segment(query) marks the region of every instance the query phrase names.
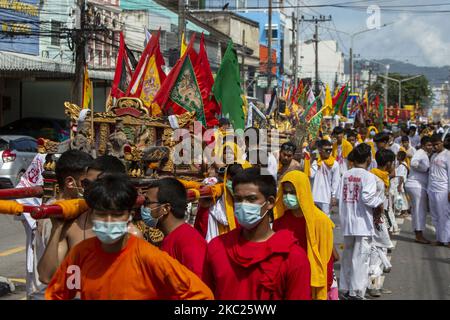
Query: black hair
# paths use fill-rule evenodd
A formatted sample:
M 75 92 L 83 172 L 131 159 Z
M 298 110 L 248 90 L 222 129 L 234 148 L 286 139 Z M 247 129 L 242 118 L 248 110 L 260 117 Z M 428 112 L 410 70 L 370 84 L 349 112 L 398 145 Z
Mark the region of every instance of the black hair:
M 233 190 L 236 190 L 236 186 L 239 184 L 254 184 L 258 186 L 259 190 L 264 196 L 267 200 L 270 196 L 276 197 L 277 189 L 276 181 L 272 175 L 264 175 L 260 174 L 260 168 L 253 167 L 244 170 L 240 172 L 234 177 L 233 182 Z
M 232 181 L 233 179 L 236 175 L 237 174 L 243 170 L 242 165 L 237 163 L 236 163 L 228 166 L 227 170 L 227 174 Z
M 405 160 L 407 155 L 406 152 L 402 151 L 399 151 L 397 154 L 397 158 L 399 161 L 403 161 Z
M 317 147 L 318 149 L 322 149 L 324 147 L 328 146 L 332 146 L 332 143 L 328 140 L 324 139 L 317 141 Z
M 410 141 L 408 136 L 402 136 L 401 138 L 401 142 L 407 142 L 405 141 L 409 142 Z
M 425 144 L 432 142 L 431 137 L 427 136 L 423 136 L 421 139 L 420 144 L 422 147 L 426 145 Z
M 219 121 L 219 126 L 228 125 L 230 125 L 230 120 L 226 118 L 220 118 Z
M 297 148 L 295 144 L 289 141 L 282 144 L 280 150 L 283 151 L 287 151 L 291 152 L 295 154 Z
M 69 150 L 63 153 L 62 153 L 56 164 L 55 168 L 55 172 L 56 178 L 60 188 L 63 188 L 66 178 L 70 176 L 78 179 L 82 174 L 86 172 L 87 167 L 92 163 L 93 159 L 88 153 L 82 151 L 76 150 Z
M 135 205 L 138 194 L 136 189 L 128 176 L 120 174 L 111 174 L 100 178 L 91 183 L 88 188 L 84 192 L 84 198 L 90 208 L 101 211 L 116 210 L 131 210 Z
M 389 135 L 386 133 L 379 133 L 374 136 L 373 141 L 376 143 L 388 143 L 389 141 Z
M 353 158 L 355 163 L 358 164 L 362 164 L 366 162 L 369 157 L 371 157 L 371 153 L 372 151 L 371 147 L 367 144 L 365 143 L 361 143 L 352 150 L 354 151 Z
M 355 138 L 357 137 L 357 133 L 353 130 L 349 130 L 346 135 L 347 135 L 347 138 L 351 137 L 355 137 Z
M 349 162 L 355 162 L 354 155 L 355 157 L 354 149 L 352 149 L 352 151 L 348 154 L 347 159 Z
M 103 155 L 93 160 L 91 164 L 89 165 L 88 169 L 94 169 L 102 172 L 100 173 L 102 174 L 126 174 L 126 170 L 125 166 L 122 162 L 121 160 L 116 157 L 109 155 Z
M 434 143 L 435 142 L 442 141 L 442 134 L 440 133 L 434 133 L 431 137 L 431 141 Z
M 338 126 L 339 127 L 335 127 L 332 132 L 332 135 L 337 135 L 342 134 L 344 133 L 344 129 L 343 128 Z
M 450 135 L 448 134 L 447 134 L 444 139 L 444 147 L 448 150 L 450 150 Z
M 170 204 L 172 212 L 175 217 L 179 219 L 184 219 L 187 206 L 187 195 L 186 190 L 183 184 L 175 178 L 167 177 L 154 182 L 150 185 L 149 189 L 154 188 L 158 188 L 157 199 L 160 204 Z
M 394 162 L 395 160 L 395 156 L 394 152 L 388 149 L 382 149 L 377 151 L 375 157 L 377 164 L 378 167 L 382 167 L 386 165 L 389 162 Z

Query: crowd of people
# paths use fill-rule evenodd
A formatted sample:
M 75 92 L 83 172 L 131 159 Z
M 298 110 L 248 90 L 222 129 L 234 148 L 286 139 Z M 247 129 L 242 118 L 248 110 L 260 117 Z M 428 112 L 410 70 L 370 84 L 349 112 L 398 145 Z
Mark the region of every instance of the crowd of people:
M 391 236 L 400 233 L 395 218 L 411 216 L 416 242 L 450 247 L 450 219 L 449 215 L 450 183 L 450 145 L 443 135 L 442 128 L 403 126 L 400 131 L 385 130 L 381 133 L 373 126 L 354 128 L 344 124 L 334 128 L 330 135 L 322 133 L 317 140 L 298 146 L 292 142 L 286 142 L 275 152 L 267 152 L 267 161 L 249 162 L 251 150 L 264 150 L 257 140 L 254 146 L 247 139 L 243 159 L 220 166 L 203 181 L 203 185 L 223 184 L 223 192 L 218 198 L 199 199 L 193 224 L 188 224 L 186 187 L 175 177 L 164 177 L 152 182 L 144 193 L 145 203 L 136 210 L 138 191 L 127 176 L 124 164 L 117 158 L 107 155 L 93 159 L 89 154 L 76 150 L 66 151 L 57 161 L 55 171 L 59 192 L 57 201 L 84 198 L 90 209 L 71 221 L 55 218 L 38 220 L 30 227 L 30 217 L 22 219 L 27 231 L 27 293 L 29 299 L 175 299 L 335 300 L 340 299 L 359 300 L 391 292 L 382 287 L 381 276 L 392 268 L 387 253 L 393 248 Z M 332 214 L 338 214 L 344 240 L 342 258 L 338 253 L 334 239 Z M 163 242 L 156 244 L 144 238 L 140 224 L 160 230 L 164 235 Z M 436 241 L 432 242 L 424 236 L 427 211 L 431 214 L 432 223 L 436 230 Z M 333 266 L 339 259 L 341 264 L 338 282 Z M 229 122 L 222 120 L 220 130 L 229 130 Z

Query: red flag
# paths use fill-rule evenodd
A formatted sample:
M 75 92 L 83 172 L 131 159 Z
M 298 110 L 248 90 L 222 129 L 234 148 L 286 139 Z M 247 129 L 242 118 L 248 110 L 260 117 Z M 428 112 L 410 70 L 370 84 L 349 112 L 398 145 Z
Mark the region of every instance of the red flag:
M 218 120 L 216 116 L 221 113 L 220 103 L 218 104 L 211 92 L 214 81 L 211 70 L 207 55 L 206 49 L 204 41 L 204 34 L 202 33 L 200 44 L 200 48 L 196 64 L 194 68 L 195 73 L 197 78 L 199 87 L 201 91 L 202 96 L 207 127 L 212 127 L 218 124 Z
M 117 61 L 116 64 L 116 68 L 113 82 L 110 95 L 115 98 L 119 98 L 124 96 L 127 91 L 132 75 L 132 71 L 126 49 L 123 34 L 121 31 L 120 36 L 120 42 Z
M 195 34 L 193 34 L 184 55 L 179 59 L 169 74 L 156 95 L 154 101 L 165 113 L 169 115 L 195 111 L 197 120 L 201 121 L 206 128 L 206 120 L 202 93 L 199 86 L 199 79 L 194 69 L 197 64 L 198 56 L 193 47 L 195 40 Z

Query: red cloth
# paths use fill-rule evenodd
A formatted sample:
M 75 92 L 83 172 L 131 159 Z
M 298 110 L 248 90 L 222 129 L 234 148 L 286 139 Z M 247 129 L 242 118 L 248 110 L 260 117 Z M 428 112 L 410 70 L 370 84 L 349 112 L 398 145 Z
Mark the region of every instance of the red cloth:
M 241 229 L 237 228 L 212 240 L 208 245 L 207 260 L 204 279 L 213 291 L 217 300 L 311 300 L 310 273 L 310 267 L 308 259 L 304 250 L 298 246 L 292 232 L 285 230 L 277 232 L 267 241 L 257 243 L 246 240 L 241 234 Z
M 176 259 L 199 277 L 202 278 L 203 274 L 203 270 L 207 248 L 207 244 L 204 238 L 192 227 L 188 223 L 183 223 L 165 237 L 161 245 L 161 250 L 165 251 L 172 257 Z
M 307 246 L 306 225 L 306 221 L 304 217 L 305 216 L 299 217 L 294 216 L 290 210 L 287 210 L 283 216 L 273 222 L 273 230 L 275 231 L 284 230 L 288 230 L 294 233 L 294 237 L 298 240 L 298 244 L 307 252 Z
M 283 216 L 273 222 L 273 231 L 288 230 L 294 233 L 294 237 L 298 240 L 298 244 L 307 252 L 306 219 L 303 217 L 305 216 L 299 217 L 294 216 L 290 210 L 287 210 Z M 327 287 L 329 291 L 333 282 L 333 277 L 334 261 L 332 254 L 327 265 Z
M 198 208 L 194 224 L 194 228 L 201 234 L 203 238 L 206 238 L 207 233 L 208 229 L 209 208 L 210 207 L 198 207 Z

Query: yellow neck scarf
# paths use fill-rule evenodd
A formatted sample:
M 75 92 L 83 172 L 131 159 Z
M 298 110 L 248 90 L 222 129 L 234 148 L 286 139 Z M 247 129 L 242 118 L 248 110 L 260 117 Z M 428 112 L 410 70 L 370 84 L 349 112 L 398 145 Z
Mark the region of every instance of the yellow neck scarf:
M 371 168 L 371 173 L 373 173 L 374 174 L 384 182 L 386 188 L 389 188 L 390 184 L 389 177 L 389 172 L 382 170 L 381 170 L 377 168 L 373 168 L 372 170 Z
M 405 161 L 409 170 L 410 167 L 410 159 L 411 158 L 407 157 L 406 156 Z M 403 152 L 407 153 L 407 151 L 402 145 L 399 149 L 399 151 L 403 151 Z
M 343 158 L 347 158 L 349 153 L 352 151 L 353 147 L 350 142 L 349 142 L 345 139 L 344 138 L 341 145 L 342 147 L 342 154 Z M 338 146 L 336 141 L 333 145 L 332 156 L 335 158 L 337 158 L 338 154 Z
M 283 201 L 283 193 L 282 182 L 290 182 L 294 185 L 301 210 L 305 218 L 306 224 L 307 246 L 307 254 L 311 269 L 311 283 L 313 299 L 320 300 L 327 300 L 327 266 L 333 250 L 333 233 L 334 223 L 320 210 L 315 206 L 308 176 L 300 171 L 295 170 L 286 173 L 280 181 L 274 209 L 274 220 L 283 216 L 286 210 Z
M 319 167 L 324 163 L 330 168 L 332 167 L 335 161 L 335 157 L 331 156 L 327 159 L 326 160 L 322 160 L 320 156 L 319 155 L 319 160 L 318 158 L 317 163 Z

